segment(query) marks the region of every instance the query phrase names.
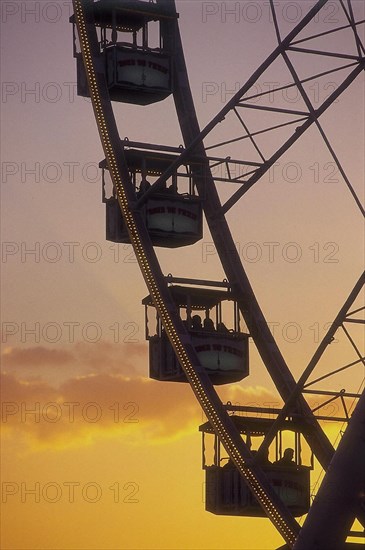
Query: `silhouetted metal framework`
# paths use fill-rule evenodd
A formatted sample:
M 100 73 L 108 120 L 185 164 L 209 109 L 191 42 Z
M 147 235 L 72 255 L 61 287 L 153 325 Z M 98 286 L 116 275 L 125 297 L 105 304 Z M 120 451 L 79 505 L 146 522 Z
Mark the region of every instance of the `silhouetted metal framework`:
M 351 419 L 333 458 L 294 546 L 294 550 L 305 550 L 317 548 L 330 548 L 334 550 L 343 550 L 356 513 L 356 503 L 359 499 L 361 493 L 362 502 L 365 503 L 365 471 L 364 467 L 365 461 L 365 393 L 364 391 L 353 413 Z
M 276 344 L 254 294 L 237 252 L 224 214 L 240 199 L 299 138 L 313 124 L 317 127 L 360 210 L 364 211 L 319 121 L 320 117 L 364 69 L 364 47 L 356 29 L 364 21 L 355 21 L 350 2 L 339 1 L 348 21 L 348 25 L 317 36 L 322 36 L 347 28 L 352 30 L 356 53 L 352 55 L 316 51 L 298 47 L 304 40 L 310 41 L 312 37 L 300 40 L 295 40 L 328 1 L 320 0 L 285 38 L 281 38 L 276 19 L 274 3 L 270 2 L 279 45 L 261 66 L 212 121 L 201 132 L 198 124 L 188 80 L 178 25 L 174 0 L 157 0 L 156 5 L 170 12 L 172 23 L 165 31 L 167 40 L 173 40 L 175 45 L 174 72 L 174 100 L 186 148 L 150 189 L 138 201 L 133 189 L 124 154 L 124 144 L 120 139 L 110 99 L 104 70 L 101 66 L 92 0 L 73 0 L 75 17 L 89 93 L 107 163 L 123 217 L 138 263 L 152 299 L 174 351 L 199 402 L 208 419 L 232 460 L 261 506 L 289 547 L 293 547 L 300 531 L 298 524 L 276 493 L 240 436 L 201 365 L 169 292 L 139 208 L 153 191 L 160 186 L 187 160 L 198 157 L 205 168 L 193 172 L 199 195 L 204 198 L 204 212 L 231 289 L 238 298 L 238 304 L 264 363 L 282 397 L 309 425 L 307 440 L 322 466 L 326 469 L 334 455 L 334 450 L 304 398 L 301 386 L 297 385 Z M 307 109 L 298 111 L 249 104 L 250 99 L 266 94 L 248 94 L 257 79 L 280 57 L 284 60 L 293 78 L 294 83 L 274 89 L 271 93 L 296 86 L 302 97 Z M 202 141 L 231 112 L 240 122 L 246 134 L 212 145 L 210 149 L 249 138 L 259 158 L 236 161 L 250 168 L 243 177 L 232 178 L 230 174 L 230 158 L 208 157 Z M 306 55 L 326 55 L 348 60 L 346 65 L 300 80 L 293 64 L 288 55 L 290 51 L 300 51 Z M 315 110 L 304 89 L 305 82 L 342 69 L 348 71 L 339 87 Z M 244 108 L 278 112 L 296 118 L 258 131 L 250 131 L 241 114 Z M 296 127 L 291 136 L 266 158 L 255 140 L 258 134 L 272 132 L 292 125 Z M 237 184 L 239 188 L 225 204 L 221 206 L 211 169 L 218 164 L 225 166 L 227 174 L 222 180 Z

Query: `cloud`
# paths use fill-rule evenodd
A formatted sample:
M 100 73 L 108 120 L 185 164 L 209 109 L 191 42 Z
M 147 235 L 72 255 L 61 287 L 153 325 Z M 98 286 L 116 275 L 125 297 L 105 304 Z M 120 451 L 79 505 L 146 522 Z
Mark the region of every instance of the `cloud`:
M 23 438 L 35 448 L 52 448 L 89 444 L 100 438 L 115 438 L 127 440 L 129 444 L 160 443 L 194 433 L 206 419 L 188 384 L 156 382 L 140 375 L 138 365 L 142 364 L 146 372 L 148 346 L 143 343 L 127 344 L 114 344 L 103 341 L 93 345 L 81 342 L 62 348 L 55 349 L 39 346 L 28 348 L 6 348 L 2 355 L 5 371 L 2 377 L 2 432 L 9 437 Z M 261 386 L 247 386 L 247 380 L 237 384 L 216 387 L 217 392 L 222 402 L 255 407 L 281 408 L 282 404 L 280 396 Z M 333 414 L 337 411 L 331 410 L 326 414 Z
M 24 436 L 34 445 L 41 447 L 51 447 L 87 444 L 101 437 L 114 437 L 127 439 L 131 444 L 141 444 L 147 440 L 152 443 L 160 443 L 172 438 L 179 438 L 196 431 L 205 418 L 188 384 L 168 383 L 157 382 L 139 376 L 129 377 L 108 373 L 101 373 L 85 376 L 70 378 L 56 388 L 41 380 L 23 380 L 9 374 L 2 374 L 2 431 L 9 436 Z M 245 388 L 235 385 L 220 390 L 222 401 L 230 400 L 235 403 L 245 404 L 273 402 L 273 396 L 263 388 Z
M 24 435 L 35 443 L 48 446 L 86 443 L 101 437 L 125 437 L 132 443 L 137 443 L 146 438 L 157 441 L 172 437 L 178 437 L 200 422 L 199 409 L 188 387 L 184 385 L 170 385 L 168 390 L 164 385 L 141 377 L 129 378 L 120 375 L 106 374 L 91 375 L 69 379 L 56 388 L 43 381 L 35 380 L 22 380 L 4 373 L 1 377 L 2 395 L 2 432 L 9 435 Z
M 43 346 L 36 346 L 27 348 L 21 347 L 6 347 L 2 354 L 1 359 L 3 371 L 11 373 L 23 379 L 45 379 L 52 383 L 63 382 L 71 376 L 80 375 L 84 376 L 101 373 L 107 373 L 131 375 L 143 372 L 148 359 L 148 348 L 147 343 L 116 343 L 99 341 L 95 343 L 77 342 L 79 343 L 68 344 L 66 348 L 54 348 Z
M 35 366 L 33 365 L 42 366 L 57 366 L 69 363 L 73 360 L 73 354 L 67 351 L 59 349 L 51 349 L 40 346 L 29 348 L 7 348 L 2 355 L 2 363 L 4 367 L 9 368 L 28 365 Z

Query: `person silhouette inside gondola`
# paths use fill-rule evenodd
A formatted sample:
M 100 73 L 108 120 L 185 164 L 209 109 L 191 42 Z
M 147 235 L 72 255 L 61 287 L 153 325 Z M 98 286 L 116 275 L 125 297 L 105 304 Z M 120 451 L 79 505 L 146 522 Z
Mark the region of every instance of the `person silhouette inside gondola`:
M 214 332 L 215 330 L 214 324 L 213 320 L 208 317 L 204 319 L 203 326 L 204 330 L 210 332 Z
M 223 322 L 219 322 L 217 326 L 217 331 L 221 333 L 229 333 L 229 331 L 228 329 Z
M 199 315 L 195 315 L 193 316 L 192 317 L 192 324 L 191 326 L 192 330 L 200 331 L 203 329 L 202 325 L 202 321 L 200 316 Z
M 284 453 L 281 459 L 280 459 L 273 463 L 278 466 L 287 467 L 296 467 L 296 465 L 293 459 L 294 457 L 294 451 L 292 448 L 289 448 L 285 449 Z
M 251 451 L 251 454 L 253 454 L 256 462 L 262 466 L 268 466 L 272 464 L 269 459 L 269 452 L 268 448 L 264 448 L 263 450 L 253 451 Z

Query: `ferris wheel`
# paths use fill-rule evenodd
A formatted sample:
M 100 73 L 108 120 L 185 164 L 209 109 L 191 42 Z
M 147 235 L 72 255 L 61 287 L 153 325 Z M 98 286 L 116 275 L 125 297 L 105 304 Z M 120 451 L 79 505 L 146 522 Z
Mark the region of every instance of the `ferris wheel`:
M 365 526 L 363 462 L 365 455 L 364 427 L 365 394 L 310 390 L 308 380 L 338 330 L 343 330 L 357 358 L 314 382 L 346 369 L 364 364 L 364 356 L 348 329 L 349 324 L 362 325 L 364 308 L 356 305 L 364 283 L 364 275 L 359 278 L 299 380 L 295 380 L 277 345 L 259 305 L 235 245 L 227 220 L 227 213 L 312 126 L 316 127 L 353 199 L 357 215 L 364 215 L 364 209 L 320 121 L 321 117 L 365 69 L 365 50 L 360 33 L 365 21 L 357 18 L 351 2 L 338 1 L 346 24 L 317 34 L 303 33 L 326 5 L 328 0 L 319 0 L 286 36 L 282 36 L 277 19 L 275 2 L 269 1 L 278 46 L 202 131 L 198 123 L 188 78 L 174 0 L 73 0 L 74 54 L 77 66 L 78 94 L 91 99 L 105 158 L 100 164 L 103 176 L 103 200 L 106 210 L 106 238 L 110 241 L 132 245 L 149 293 L 144 299 L 147 338 L 149 342 L 150 377 L 158 381 L 189 383 L 208 420 L 201 427 L 205 449 L 209 438 L 213 439 L 213 460 L 203 462 L 206 473 L 206 509 L 215 514 L 269 518 L 289 548 L 300 550 L 315 548 L 360 548 L 360 544 L 346 543 L 347 537 L 361 535 L 350 530 L 356 517 Z M 113 102 L 141 106 L 161 102 L 169 96 L 173 97 L 185 147 L 121 140 L 113 111 Z M 282 409 L 261 410 L 262 416 L 257 418 L 254 408 L 222 403 L 213 386 L 238 382 L 250 375 L 248 342 L 251 337 L 284 403 Z M 202 238 L 204 217 L 226 276 L 224 281 L 185 278 L 162 273 L 154 247 L 187 249 Z M 313 391 L 330 401 L 341 400 L 348 426 L 335 452 L 319 421 L 325 418 L 311 409 L 305 397 Z M 292 78 L 292 83 L 258 92 L 255 83 L 279 58 L 284 62 Z M 341 83 L 315 108 L 307 92 L 307 83 L 335 72 L 341 75 Z M 301 452 L 303 439 L 326 472 L 313 504 L 310 493 L 310 473 L 314 463 L 302 464 Z M 300 76 L 293 58 L 294 51 L 307 58 L 336 59 L 336 66 Z M 352 33 L 352 51 L 319 50 L 315 41 L 334 37 L 345 30 Z M 237 134 L 207 146 L 204 142 L 225 124 L 233 116 L 241 131 Z M 301 97 L 302 108 L 294 109 L 275 101 L 281 91 L 294 88 Z M 228 148 L 244 141 L 250 144 L 253 154 L 243 159 L 219 154 Z M 272 114 L 283 118 L 258 129 L 250 129 L 244 113 L 253 112 L 267 122 Z M 275 135 L 278 129 L 285 130 L 283 139 L 272 138 L 273 148 L 269 153 L 260 146 L 259 135 Z M 236 185 L 234 193 L 222 204 L 216 187 L 217 181 Z M 283 449 L 283 434 L 287 431 L 293 434 L 294 448 Z M 150 45 L 151 27 L 158 24 L 158 45 Z M 268 452 L 274 441 L 276 462 L 268 461 Z M 353 412 L 347 409 L 347 398 L 354 398 L 357 404 Z M 253 438 L 261 438 L 257 452 L 252 451 Z M 296 518 L 308 514 L 302 526 Z M 265 104 L 269 92 L 274 101 Z

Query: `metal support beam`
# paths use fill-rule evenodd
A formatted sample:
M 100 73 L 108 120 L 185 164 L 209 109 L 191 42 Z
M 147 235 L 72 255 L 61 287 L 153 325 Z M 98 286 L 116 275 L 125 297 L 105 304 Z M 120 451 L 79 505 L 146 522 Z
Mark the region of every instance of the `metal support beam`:
M 294 546 L 294 550 L 324 549 L 343 550 L 345 542 L 357 513 L 359 501 L 365 509 L 365 391 L 356 407 L 341 441 L 331 462 L 296 542 Z
M 340 95 L 356 78 L 365 68 L 365 62 L 361 61 L 342 83 L 323 103 L 301 126 L 297 127 L 295 132 L 254 174 L 250 179 L 246 181 L 245 186 L 237 190 L 226 202 L 221 209 L 222 213 L 227 213 L 230 208 L 235 205 L 247 190 L 255 184 L 270 168 L 302 135 L 313 123 L 317 124 L 317 120 Z M 365 211 L 353 189 L 336 156 L 328 141 L 325 140 L 326 144 L 330 151 L 355 201 L 364 216 Z
M 335 333 L 341 325 L 348 312 L 364 285 L 365 278 L 365 274 L 362 273 L 344 304 L 319 345 L 311 360 L 299 379 L 292 393 L 286 401 L 284 406 L 265 438 L 263 443 L 260 448 L 260 452 L 269 446 L 279 428 L 281 423 L 291 411 L 294 407 L 297 399 L 305 386 L 305 384 L 327 347 L 331 342 Z

